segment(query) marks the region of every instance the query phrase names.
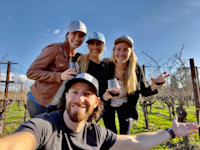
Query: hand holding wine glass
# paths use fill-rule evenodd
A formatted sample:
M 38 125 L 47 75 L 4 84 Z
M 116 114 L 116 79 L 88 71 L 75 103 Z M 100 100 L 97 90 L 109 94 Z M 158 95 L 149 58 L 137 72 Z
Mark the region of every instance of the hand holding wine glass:
M 166 73 L 168 72 L 161 72 L 163 71 L 159 68 L 158 68 L 153 71 L 151 80 L 152 82 L 151 87 L 153 91 L 158 88 L 162 86 L 166 81 L 166 78 L 170 76 L 170 75 Z
M 70 69 L 72 69 L 74 72 L 73 71 L 71 75 L 74 76 L 78 74 L 79 72 L 79 66 L 77 62 L 72 62 L 74 61 L 70 62 L 69 70 Z
M 68 67 L 68 69 L 61 73 L 61 80 L 64 80 L 62 81 L 66 80 L 70 80 L 79 73 L 79 66 L 77 62 L 75 60 L 74 62 L 72 58 L 72 62 L 71 60 Z
M 118 82 L 116 78 L 115 78 L 108 80 L 108 85 L 109 93 L 112 97 L 116 97 L 120 95 L 120 87 Z

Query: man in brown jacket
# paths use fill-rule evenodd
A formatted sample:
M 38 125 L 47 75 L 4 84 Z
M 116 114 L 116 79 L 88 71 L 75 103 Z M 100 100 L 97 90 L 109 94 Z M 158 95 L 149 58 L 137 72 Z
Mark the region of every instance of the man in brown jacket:
M 71 56 L 75 55 L 75 49 L 79 47 L 83 42 L 87 34 L 87 30 L 85 24 L 80 21 L 73 21 L 69 24 L 66 36 L 66 40 L 62 43 L 54 43 L 49 45 L 43 49 L 41 53 L 31 65 L 27 72 L 27 77 L 30 79 L 35 80 L 35 82 L 30 88 L 31 91 L 28 93 L 27 108 L 31 118 L 32 118 L 39 114 L 52 111 L 56 109 L 56 103 L 51 104 L 51 102 L 62 83 L 62 81 L 71 79 L 74 77 L 71 75 L 75 75 L 78 73 L 73 69 L 68 69 L 69 64 Z

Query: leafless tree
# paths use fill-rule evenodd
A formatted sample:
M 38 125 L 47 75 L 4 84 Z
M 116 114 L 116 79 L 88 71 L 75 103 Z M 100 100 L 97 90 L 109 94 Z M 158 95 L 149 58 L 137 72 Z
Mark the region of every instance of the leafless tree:
M 147 54 L 143 52 L 147 57 L 149 57 L 154 64 L 149 66 L 160 68 L 165 68 L 167 67 L 171 75 L 170 82 L 169 86 L 165 87 L 165 90 L 168 92 L 165 92 L 165 95 L 167 94 L 169 96 L 173 95 L 173 98 L 168 98 L 165 96 L 165 98 L 161 98 L 168 107 L 169 113 L 171 117 L 171 112 L 170 108 L 171 106 L 173 111 L 174 109 L 174 99 L 176 99 L 178 103 L 179 106 L 176 108 L 176 112 L 178 115 L 178 120 L 182 122 L 184 122 L 186 119 L 187 113 L 185 110 L 185 104 L 188 108 L 189 104 L 189 100 L 190 102 L 192 99 L 192 82 L 190 73 L 190 69 L 191 68 L 187 67 L 187 61 L 182 59 L 182 53 L 184 48 L 184 44 L 178 53 L 176 53 L 169 58 L 167 59 L 166 63 L 164 63 L 161 65 L 160 65 L 158 60 L 157 62 L 154 58 Z M 184 137 L 184 141 L 186 149 L 188 146 L 188 138 L 186 137 Z
M 149 122 L 148 113 L 148 109 L 146 108 L 150 107 L 150 111 L 151 113 L 152 105 L 155 103 L 156 99 L 155 101 L 155 96 L 147 96 L 149 97 L 144 97 L 140 98 L 140 99 L 139 103 L 142 108 L 145 118 L 146 129 L 149 129 Z

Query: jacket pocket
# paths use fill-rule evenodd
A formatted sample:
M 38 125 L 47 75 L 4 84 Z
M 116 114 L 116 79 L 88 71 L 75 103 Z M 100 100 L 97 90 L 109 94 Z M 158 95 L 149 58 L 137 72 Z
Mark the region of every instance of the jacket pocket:
M 64 70 L 68 69 L 69 63 L 69 57 L 58 57 L 57 59 L 56 57 L 55 64 L 56 68 L 60 71 L 66 71 Z

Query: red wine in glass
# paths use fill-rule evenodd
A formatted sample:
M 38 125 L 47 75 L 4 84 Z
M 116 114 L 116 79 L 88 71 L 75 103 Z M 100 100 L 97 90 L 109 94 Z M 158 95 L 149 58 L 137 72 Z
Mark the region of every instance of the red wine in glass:
M 161 68 L 155 68 L 157 69 L 153 70 L 152 75 L 153 78 L 158 78 L 159 76 L 163 76 L 163 70 L 162 72 Z M 157 85 L 161 85 L 165 83 L 163 82 L 158 81 L 154 83 Z
M 117 96 L 121 95 L 119 94 L 121 93 L 114 93 L 110 91 L 109 90 L 110 95 L 114 97 Z
M 115 96 L 119 96 L 120 95 L 119 91 L 112 90 L 115 88 L 120 89 L 119 83 L 118 82 L 116 78 L 114 78 L 109 80 L 108 81 L 108 86 L 110 95 L 114 97 Z
M 161 85 L 165 83 L 163 82 L 157 82 L 154 84 L 159 85 Z

